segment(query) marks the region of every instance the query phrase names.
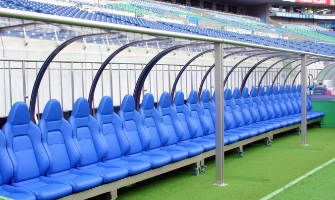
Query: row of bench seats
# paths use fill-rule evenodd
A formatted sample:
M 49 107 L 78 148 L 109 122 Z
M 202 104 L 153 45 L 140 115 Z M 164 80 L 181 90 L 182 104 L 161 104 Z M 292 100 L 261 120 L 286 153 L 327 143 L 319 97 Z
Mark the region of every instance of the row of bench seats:
M 184 95 L 182 91 L 177 91 L 172 106 L 170 94 L 166 92 L 162 94 L 157 108 L 154 107 L 154 99 L 152 94 L 148 93 L 144 96 L 140 110 L 136 112 L 133 95 L 126 95 L 123 100 L 118 115 L 114 113 L 113 100 L 107 96 L 103 97 L 99 105 L 97 113 L 94 117 L 90 115 L 88 101 L 84 98 L 79 98 L 74 105 L 71 116 L 68 121 L 63 119 L 61 104 L 56 100 L 50 100 L 45 107 L 43 114 L 38 126 L 30 121 L 28 106 L 22 102 L 15 103 L 10 111 L 7 122 L 0 133 L 0 196 L 16 199 L 55 199 L 150 170 L 197 155 L 215 148 L 215 114 L 214 97 L 210 102 L 210 94 L 208 90 L 204 90 L 199 103 L 197 92 L 192 90 L 185 106 L 184 101 Z M 225 89 L 225 144 L 233 143 L 268 131 L 299 122 L 299 107 L 301 103 L 298 92 L 292 87 L 287 86 L 284 93 L 284 86 L 280 86 L 280 93 L 277 86 L 273 88 L 268 87 L 265 94 L 263 87 L 259 88 L 258 95 L 256 87 L 252 88 L 249 97 L 247 88 L 243 89 L 241 97 L 239 89 L 235 89 L 232 97 L 230 89 Z M 324 113 L 308 111 L 309 119 L 324 115 Z

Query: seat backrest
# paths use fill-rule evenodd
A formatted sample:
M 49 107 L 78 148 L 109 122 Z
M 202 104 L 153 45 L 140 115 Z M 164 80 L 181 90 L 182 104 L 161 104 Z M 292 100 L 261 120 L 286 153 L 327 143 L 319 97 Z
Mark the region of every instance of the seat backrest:
M 274 112 L 274 116 L 275 118 L 280 117 L 281 117 L 282 114 L 281 113 L 280 105 L 277 104 L 275 97 L 273 94 L 273 91 L 271 86 L 269 86 L 271 85 L 267 86 L 266 93 L 265 95 L 267 96 L 268 102 L 270 106 L 272 106 Z
M 285 86 L 283 85 L 281 85 L 279 89 L 279 92 L 282 99 L 282 103 L 285 104 L 287 112 L 287 115 L 293 114 L 293 111 L 292 106 L 288 99 L 287 95 L 285 91 Z
M 261 101 L 261 105 L 264 109 L 265 107 L 265 115 L 266 115 L 265 119 L 271 119 L 275 118 L 275 115 L 274 110 L 272 104 L 270 104 L 268 99 L 267 96 L 266 94 L 265 96 L 265 89 L 262 85 L 258 90 L 258 96 Z
M 301 111 L 301 99 L 297 90 L 297 88 L 295 84 L 293 84 L 292 87 L 291 91 L 293 95 L 294 99 L 295 97 L 295 102 L 297 103 L 298 109 L 298 113 L 302 112 Z
M 42 143 L 42 135 L 40 130 L 37 125 L 30 121 L 30 117 L 29 112 L 27 105 L 23 102 L 16 102 L 12 107 L 8 116 L 7 121 L 3 128 L 3 131 L 5 135 L 7 144 L 7 150 L 12 162 L 14 169 L 14 174 L 11 182 L 19 182 L 31 179 L 36 178 L 45 174 L 49 167 L 49 160 Z
M 124 155 L 128 152 L 129 148 L 129 143 L 123 130 L 122 123 L 120 118 L 114 111 L 113 101 L 111 97 L 106 96 L 101 99 L 95 118 L 99 125 L 99 130 L 103 137 L 105 141 L 107 148 L 107 153 L 103 160 L 109 160 L 114 159 L 120 157 Z
M 244 101 L 243 103 L 243 98 L 241 98 L 240 88 L 236 87 L 233 92 L 232 98 L 234 103 L 235 103 L 236 110 L 236 114 L 240 120 L 240 122 L 238 125 L 238 127 L 244 126 L 245 125 L 249 125 L 247 124 L 252 123 L 252 119 L 250 113 L 246 111 Z
M 61 172 L 69 169 L 75 167 L 79 161 L 80 155 L 76 145 L 73 140 L 72 131 L 71 125 L 62 117 L 62 109 L 60 103 L 54 99 L 49 100 L 44 109 L 41 120 L 40 120 L 38 125 L 42 133 L 42 139 L 44 147 L 50 159 L 50 166 L 46 174 L 51 174 Z
M 267 115 L 266 111 L 264 107 L 262 107 L 260 98 L 257 95 L 257 88 L 254 86 L 253 86 L 250 92 L 250 96 L 252 100 L 253 103 L 253 107 L 255 111 L 257 114 L 257 120 L 255 121 L 259 122 L 257 121 L 262 121 L 267 119 Z
M 236 106 L 234 100 L 231 95 L 231 90 L 228 88 L 226 88 L 224 92 L 225 114 L 226 112 L 229 120 L 226 120 L 227 125 L 229 125 L 229 129 L 233 129 L 239 127 L 243 118 L 243 117 L 241 118 L 236 109 Z
M 155 149 L 165 145 L 169 138 L 168 132 L 166 130 L 162 122 L 162 116 L 159 111 L 155 109 L 154 104 L 154 98 L 152 94 L 151 93 L 147 93 L 143 98 L 141 106 L 139 110 L 139 112 L 141 115 L 143 119 L 143 124 L 150 137 L 150 144 L 148 148 L 146 149 Z M 168 130 L 172 124 L 170 122 L 168 126 L 167 124 Z M 175 136 L 171 133 L 171 137 Z
M 204 110 L 202 106 L 198 103 L 198 96 L 197 91 L 193 90 L 190 93 L 186 106 L 191 110 L 191 117 L 194 121 L 196 125 L 197 132 L 195 136 L 195 138 L 197 137 L 201 137 L 208 134 L 209 129 L 209 125 L 206 118 L 204 116 Z
M 250 96 L 249 97 L 248 88 L 246 87 L 244 87 L 242 91 L 240 99 L 241 98 L 243 100 L 244 104 L 245 111 L 247 115 L 251 116 L 251 117 L 247 123 L 248 124 L 254 123 L 257 119 L 258 118 L 258 114 L 253 107 L 253 102 Z
M 150 140 L 149 135 L 145 129 L 144 129 L 142 116 L 135 110 L 135 104 L 133 96 L 129 94 L 127 94 L 123 99 L 120 110 L 118 114 L 120 116 L 123 126 L 124 131 L 128 140 L 130 144 L 130 148 L 127 154 L 130 155 L 142 152 L 143 151 L 150 145 Z
M 85 166 L 99 162 L 105 157 L 107 149 L 106 144 L 100 132 L 98 123 L 94 117 L 90 115 L 89 106 L 88 101 L 83 97 L 77 99 L 75 103 L 73 108 L 72 113 L 68 121 L 70 122 L 72 128 L 73 136 L 75 142 L 79 150 L 81 156 L 78 165 L 80 167 Z
M 171 105 L 171 97 L 169 93 L 168 92 L 164 92 L 161 96 L 160 100 L 159 101 L 157 109 L 162 117 L 162 122 L 163 128 L 168 132 L 166 133 L 168 136 L 166 145 L 170 145 L 175 144 L 181 140 L 182 140 L 184 133 L 183 128 L 181 124 L 178 119 L 178 116 L 176 111 Z
M 183 135 L 181 139 L 182 141 L 190 139 L 194 137 L 197 132 L 196 124 L 195 123 L 191 117 L 191 111 L 184 103 L 184 93 L 181 91 L 177 91 L 173 102 L 172 107 L 176 110 L 177 114 L 177 118 L 181 126 L 183 131 Z
M 202 93 L 199 104 L 203 107 L 204 111 L 204 116 L 207 120 L 209 127 L 209 129 L 208 134 L 212 134 L 215 133 L 215 106 L 210 101 L 210 93 L 208 89 L 205 89 Z
M 1 186 L 8 183 L 11 179 L 13 175 L 13 168 L 12 163 L 9 157 L 6 147 L 6 139 L 4 134 L 0 128 L 0 189 L 1 187 Z
M 291 114 L 295 114 L 299 112 L 298 106 L 295 98 L 293 95 L 292 91 L 291 93 L 292 90 L 290 85 L 287 85 L 285 91 L 287 95 L 289 101 L 292 107 L 293 113 Z
M 275 98 L 275 101 L 277 105 L 279 105 L 281 112 L 282 116 L 281 114 L 281 117 L 288 115 L 286 104 L 284 100 L 282 98 L 280 93 L 279 92 L 278 86 L 274 86 L 273 89 L 273 91 L 272 91 Z

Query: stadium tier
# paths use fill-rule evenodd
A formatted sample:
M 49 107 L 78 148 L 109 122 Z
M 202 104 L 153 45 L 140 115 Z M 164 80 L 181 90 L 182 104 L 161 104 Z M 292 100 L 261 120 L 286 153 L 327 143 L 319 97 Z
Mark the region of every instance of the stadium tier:
M 335 39 L 331 36 L 333 31 L 325 31 L 323 27 L 312 26 L 285 24 L 286 29 L 281 29 L 254 21 L 238 15 L 219 14 L 212 12 L 213 17 L 196 15 L 197 14 L 180 9 L 174 6 L 169 6 L 157 2 L 137 1 L 127 1 L 127 3 L 120 3 L 105 5 L 101 5 L 100 11 L 91 12 L 75 7 L 62 6 L 26 0 L 2 0 L 0 6 L 6 8 L 30 11 L 77 18 L 91 20 L 134 26 L 184 33 L 234 40 L 263 45 L 288 49 L 297 50 L 321 54 L 331 56 L 335 55 L 335 45 L 322 42 L 335 43 Z M 166 21 L 159 21 L 167 18 L 173 19 L 173 17 L 168 17 L 162 14 L 163 11 L 172 14 L 189 18 L 199 18 L 219 25 L 220 29 L 213 29 L 197 27 L 193 25 L 186 25 L 179 23 L 174 23 Z M 274 38 L 252 34 L 252 32 L 270 30 L 277 32 L 289 31 L 319 41 L 319 44 L 308 40 L 302 42 L 279 38 Z M 157 14 L 158 21 L 154 21 L 139 17 L 126 16 L 112 13 L 113 9 L 122 10 L 140 14 L 150 15 Z M 233 27 L 239 29 L 252 31 L 250 34 L 243 34 L 235 32 L 222 30 L 220 28 Z M 22 34 L 21 30 L 19 34 L 13 31 L 4 34 L 14 36 Z M 43 39 L 54 39 L 54 34 L 50 33 L 51 36 L 46 35 Z M 82 5 L 77 1 L 71 1 L 78 5 Z M 94 41 L 100 43 L 104 41 Z M 98 6 L 93 4 L 90 6 Z M 206 13 L 211 12 L 206 10 Z

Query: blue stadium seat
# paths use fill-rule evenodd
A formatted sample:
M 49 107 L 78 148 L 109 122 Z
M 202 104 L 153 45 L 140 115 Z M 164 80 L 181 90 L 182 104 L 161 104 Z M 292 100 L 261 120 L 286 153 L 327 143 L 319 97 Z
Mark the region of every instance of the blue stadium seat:
M 286 118 L 289 118 L 293 120 L 295 124 L 296 123 L 299 123 L 301 121 L 301 117 L 299 116 L 294 116 L 293 113 L 293 109 L 292 105 L 287 96 L 287 93 L 285 91 L 285 86 L 283 85 L 282 84 L 279 88 L 279 94 L 281 98 L 281 104 L 282 104 L 281 108 L 283 108 L 282 112 Z
M 157 168 L 168 164 L 171 162 L 171 158 L 172 157 L 153 152 L 146 152 L 145 150 L 149 147 L 150 143 L 150 139 L 148 134 L 143 126 L 143 120 L 141 116 L 135 109 L 135 102 L 133 96 L 128 94 L 124 98 L 121 104 L 120 110 L 118 114 L 122 121 L 124 131 L 128 140 L 130 144 L 130 148 L 128 152 L 127 151 L 127 156 L 133 158 L 138 158 L 148 162 L 151 164 L 151 168 Z
M 266 94 L 265 96 L 265 89 L 262 85 L 258 90 L 258 96 L 261 101 L 261 106 L 266 109 L 264 109 L 265 117 L 269 122 L 275 122 L 280 124 L 280 127 L 284 127 L 288 125 L 288 124 L 285 119 L 275 118 L 275 113 L 274 109 L 267 96 Z
M 78 169 L 86 170 L 94 173 L 102 177 L 104 183 L 115 181 L 126 177 L 130 172 L 126 169 L 114 164 L 101 162 L 106 155 L 107 149 L 102 135 L 99 131 L 99 125 L 95 118 L 90 115 L 89 106 L 88 101 L 82 97 L 77 99 L 74 105 L 69 121 L 72 127 L 74 141 L 80 153 L 81 157 L 77 165 Z M 71 153 L 74 150 L 70 150 Z
M 191 142 L 192 138 L 188 138 L 195 134 L 195 130 L 196 130 L 194 126 L 186 127 L 185 128 L 179 120 L 179 115 L 175 109 L 171 106 L 171 97 L 169 93 L 165 92 L 161 95 L 161 97 L 157 108 L 160 113 L 161 113 L 162 117 L 162 121 L 169 134 L 169 139 L 166 145 L 169 146 L 180 146 L 187 150 L 189 155 L 188 156 L 190 157 L 201 154 L 204 150 L 204 147 L 200 144 L 193 142 Z M 186 109 L 188 109 L 187 106 Z M 192 133 L 189 132 L 192 131 Z
M 146 151 L 160 153 L 171 157 L 171 162 L 174 162 L 182 160 L 188 157 L 188 151 L 179 146 L 171 146 L 170 144 L 175 144 L 181 139 L 176 137 L 176 134 L 174 134 L 174 130 L 171 128 L 173 121 L 169 120 L 167 116 L 162 116 L 160 112 L 154 108 L 154 97 L 150 92 L 144 95 L 140 110 L 139 111 L 143 119 L 144 128 L 148 132 L 150 139 L 150 144 Z M 170 145 L 170 146 L 165 146 L 166 144 Z
M 212 102 L 208 101 L 210 100 L 210 94 L 209 90 L 205 89 L 202 93 L 201 99 L 200 100 L 200 104 L 204 109 L 204 116 L 207 120 L 209 124 L 210 128 L 208 135 L 204 136 L 205 139 L 210 139 L 215 141 L 215 106 Z M 224 145 L 236 142 L 239 140 L 239 137 L 235 135 L 231 134 L 229 134 L 225 132 L 224 135 Z
M 253 104 L 254 104 L 252 99 L 250 95 L 249 97 L 248 90 L 248 88 L 246 87 L 244 87 L 242 91 L 241 98 L 243 98 L 243 103 L 244 101 L 246 113 L 253 117 L 253 124 L 251 125 L 255 125 L 264 127 L 267 130 L 265 131 L 270 131 L 274 129 L 273 125 L 265 123 L 261 123 L 259 120 L 260 118 L 258 113 L 254 107 Z
M 129 171 L 129 175 L 133 175 L 147 171 L 151 169 L 151 164 L 148 162 L 141 159 L 127 157 L 125 155 L 128 151 L 130 147 L 127 139 L 122 127 L 122 122 L 120 118 L 114 111 L 113 101 L 111 97 L 105 96 L 101 100 L 95 117 L 99 124 L 100 131 L 104 138 L 107 148 L 107 153 L 103 160 L 103 162 L 119 165 L 125 168 Z
M 78 151 L 73 139 L 72 129 L 70 124 L 66 120 L 62 118 L 62 111 L 60 103 L 54 99 L 49 100 L 44 109 L 41 120 L 40 120 L 38 125 L 42 133 L 42 138 L 44 147 L 48 156 L 50 160 L 50 165 L 46 175 L 52 178 L 56 178 L 67 182 L 72 188 L 72 192 L 78 192 L 92 188 L 98 186 L 102 183 L 102 178 L 94 173 L 88 171 L 76 169 L 75 168 L 79 161 L 80 157 L 79 151 Z
M 263 124 L 270 124 L 275 129 L 277 129 L 281 127 L 281 124 L 277 122 L 268 121 L 266 110 L 266 108 L 262 106 L 261 100 L 260 99 L 258 95 L 257 97 L 257 88 L 254 86 L 253 86 L 250 92 L 250 96 L 252 100 L 253 104 L 253 107 L 257 116 L 257 118 L 256 123 Z
M 43 176 L 47 171 L 49 167 L 49 159 L 47 153 L 46 153 L 42 143 L 42 135 L 38 126 L 31 122 L 28 108 L 26 104 L 22 102 L 16 102 L 12 107 L 6 123 L 3 128 L 7 143 L 7 150 L 14 168 L 14 174 L 11 183 L 12 185 L 24 188 L 33 193 L 36 197 L 36 199 L 55 199 L 72 194 L 72 187 L 64 181 Z
M 241 130 L 240 128 L 252 129 L 253 130 L 258 132 L 258 134 L 256 135 L 266 132 L 266 129 L 260 125 L 256 125 L 252 123 L 257 119 L 255 117 L 253 120 L 253 118 L 250 114 L 245 108 L 245 105 L 243 99 L 240 94 L 241 94 L 239 88 L 235 88 L 233 94 L 232 99 L 235 104 L 234 115 L 236 118 L 240 118 L 240 123 L 236 125 L 240 127 L 235 130 Z
M 2 195 L 2 197 L 5 197 L 11 199 L 30 200 L 34 200 L 36 199 L 34 195 L 30 191 L 23 188 L 6 185 L 12 178 L 14 169 L 13 168 L 12 163 L 9 157 L 8 153 L 6 149 L 6 141 L 4 133 L 3 133 L 0 128 L 0 199 Z
M 197 91 L 193 90 L 190 93 L 186 106 L 190 109 L 191 113 L 191 118 L 195 124 L 197 132 L 194 137 L 194 138 L 189 141 L 194 142 L 195 142 L 203 147 L 205 151 L 207 151 L 215 148 L 215 141 L 213 140 L 204 139 L 203 137 L 207 135 L 210 129 L 210 128 L 209 124 L 207 120 L 204 116 L 204 110 L 202 106 L 198 103 L 198 95 Z

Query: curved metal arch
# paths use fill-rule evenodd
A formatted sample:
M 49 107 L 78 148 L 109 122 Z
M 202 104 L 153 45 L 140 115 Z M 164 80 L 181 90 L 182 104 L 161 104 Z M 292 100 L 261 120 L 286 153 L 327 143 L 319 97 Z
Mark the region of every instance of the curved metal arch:
M 245 58 L 240 61 L 229 71 L 224 80 L 223 88 L 224 86 L 225 88 L 225 85 L 229 77 L 234 70 L 242 63 L 246 60 L 253 57 L 260 55 L 269 54 L 273 54 L 278 52 L 263 52 L 261 53 L 254 54 Z
M 243 79 L 243 80 L 240 87 L 240 93 L 242 93 L 242 91 L 249 77 L 254 70 L 255 69 L 261 64 L 266 61 L 273 58 L 288 55 L 286 54 L 276 54 L 278 55 L 273 55 L 265 58 L 260 61 L 257 63 L 248 71 Z
M 214 51 L 214 49 L 210 49 L 210 50 L 205 51 L 198 54 L 188 61 L 179 72 L 175 80 L 172 88 L 171 91 L 170 96 L 171 94 L 171 105 L 173 102 L 174 96 L 176 87 L 179 80 L 183 73 L 190 64 L 195 60 L 201 56 L 207 53 Z
M 161 41 L 170 40 L 168 39 L 161 39 L 155 38 L 157 39 L 152 39 L 146 40 L 136 41 L 125 45 L 119 48 L 112 53 L 103 63 L 98 70 L 95 76 L 91 85 L 90 91 L 88 99 L 90 111 L 91 115 L 93 115 L 93 109 L 92 107 L 94 95 L 96 87 L 101 75 L 106 67 L 113 58 L 127 48 L 141 43 L 148 42 Z
M 35 80 L 31 95 L 30 104 L 30 118 L 32 122 L 36 123 L 35 118 L 35 110 L 36 100 L 38 92 L 39 87 L 45 72 L 54 58 L 66 47 L 74 42 L 87 37 L 97 36 L 111 34 L 119 34 L 117 33 L 109 32 L 107 33 L 103 33 L 89 34 L 85 35 L 77 36 L 68 40 L 64 42 L 55 49 L 48 57 L 44 62 L 41 68 L 40 69 L 38 74 Z
M 301 69 L 296 75 L 293 80 L 292 82 L 292 86 L 294 84 L 296 79 L 301 72 Z M 319 61 L 315 61 L 306 65 L 306 67 L 310 65 L 311 64 L 322 61 L 323 60 L 317 60 Z
M 11 26 L 1 27 L 0 29 L 0 33 L 6 31 L 13 29 L 22 28 L 30 26 L 34 26 L 42 24 L 43 23 L 31 22 L 33 23 L 20 24 Z
M 288 78 L 293 71 L 298 67 L 302 64 L 300 64 L 298 65 L 293 69 L 292 69 L 286 77 L 284 83 L 285 86 L 286 84 L 286 83 L 288 79 Z M 306 63 L 306 67 L 314 63 L 319 62 L 320 62 L 320 60 L 316 60 L 311 62 L 307 64 Z M 299 73 L 298 71 L 298 75 L 301 71 L 301 69 Z
M 199 100 L 202 92 L 203 85 L 208 76 L 211 71 L 215 66 L 216 65 L 212 65 L 207 71 L 202 79 L 201 83 L 200 84 L 198 94 L 198 98 Z M 259 52 L 259 50 L 245 50 L 247 51 L 232 52 L 234 53 L 227 54 L 227 55 L 223 57 L 223 61 L 224 60 L 229 57 L 236 54 L 244 53 L 255 52 L 255 51 Z
M 206 43 L 189 43 L 191 44 L 180 45 L 174 46 L 167 49 L 166 49 L 155 56 L 146 66 L 142 71 L 137 81 L 135 86 L 133 95 L 135 102 L 135 109 L 138 110 L 139 108 L 140 94 L 146 79 L 151 70 L 156 64 L 158 62 L 166 55 L 171 52 L 175 50 L 189 46 L 198 46 L 208 44 Z
M 280 60 L 276 62 L 269 67 L 268 68 L 263 74 L 261 78 L 260 79 L 259 84 L 258 82 L 258 87 L 257 87 L 258 89 L 261 85 L 262 81 L 263 80 L 265 76 L 270 70 L 271 69 L 277 64 L 285 60 L 289 59 L 288 57 L 285 58 Z M 291 59 L 292 58 L 296 58 L 294 57 L 289 58 Z M 301 59 L 296 59 L 299 60 Z M 294 60 L 293 62 L 295 62 Z
M 279 71 L 274 78 L 272 83 L 271 87 L 273 87 L 275 82 L 277 78 L 281 72 L 283 70 L 289 65 L 297 61 L 301 60 L 302 59 L 297 59 L 295 60 L 290 62 L 280 69 Z

